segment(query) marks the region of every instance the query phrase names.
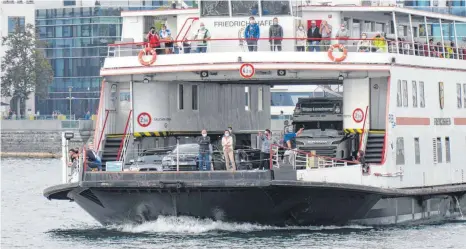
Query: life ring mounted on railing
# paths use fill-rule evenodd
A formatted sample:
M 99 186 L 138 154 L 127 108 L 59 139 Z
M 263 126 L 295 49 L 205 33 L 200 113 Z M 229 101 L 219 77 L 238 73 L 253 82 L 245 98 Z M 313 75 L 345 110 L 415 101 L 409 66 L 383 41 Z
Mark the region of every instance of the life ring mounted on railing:
M 157 55 L 155 50 L 150 47 L 146 47 L 139 52 L 138 57 L 140 64 L 145 66 L 149 66 L 153 64 L 156 60 Z M 148 53 L 149 53 L 153 56 L 152 57 L 149 61 L 145 61 L 143 57 L 144 56 Z
M 336 62 L 340 62 L 344 61 L 347 57 L 348 51 L 344 46 L 345 45 L 339 44 L 335 44 L 331 46 L 330 47 L 328 51 L 328 56 L 331 61 Z M 334 57 L 333 55 L 334 49 L 338 49 L 342 51 L 343 51 L 343 55 L 339 57 Z

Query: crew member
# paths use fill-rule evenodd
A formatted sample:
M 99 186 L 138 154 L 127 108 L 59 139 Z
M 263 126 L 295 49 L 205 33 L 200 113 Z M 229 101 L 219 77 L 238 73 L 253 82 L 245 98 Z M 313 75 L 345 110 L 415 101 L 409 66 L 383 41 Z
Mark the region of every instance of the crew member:
M 264 134 L 261 133 L 263 132 L 259 132 L 259 138 L 261 139 L 262 143 L 260 156 L 260 160 L 261 164 L 260 168 L 265 170 L 270 168 L 270 157 L 271 149 L 270 147 L 273 142 L 272 139 L 272 132 L 268 129 L 266 129 Z
M 89 147 L 86 151 L 87 166 L 94 170 L 97 169 L 98 171 L 102 171 L 102 163 L 100 158 L 94 150 L 92 145 L 89 145 Z

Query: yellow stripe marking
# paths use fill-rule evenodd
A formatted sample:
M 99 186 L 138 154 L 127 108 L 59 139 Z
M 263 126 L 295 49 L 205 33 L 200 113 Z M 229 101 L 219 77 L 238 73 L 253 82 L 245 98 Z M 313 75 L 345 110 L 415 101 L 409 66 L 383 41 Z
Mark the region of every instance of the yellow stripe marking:
M 144 132 L 144 134 L 146 137 L 150 137 L 151 136 L 150 132 Z

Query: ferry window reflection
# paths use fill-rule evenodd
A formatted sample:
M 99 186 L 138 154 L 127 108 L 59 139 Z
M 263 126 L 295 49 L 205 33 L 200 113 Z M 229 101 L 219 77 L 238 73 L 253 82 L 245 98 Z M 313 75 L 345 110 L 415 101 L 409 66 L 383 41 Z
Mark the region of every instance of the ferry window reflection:
M 402 137 L 398 137 L 396 141 L 396 165 L 402 165 L 405 163 L 404 150 L 404 138 Z
M 227 0 L 223 0 L 219 1 L 201 1 L 201 16 L 229 16 L 229 1 Z
M 445 137 L 445 147 L 446 157 L 446 161 L 447 163 L 451 162 L 450 147 L 450 139 L 449 137 Z
M 236 1 L 231 1 L 232 9 L 232 15 L 235 16 L 251 16 L 251 15 L 255 16 L 259 15 L 258 5 L 258 1 L 244 0 L 234 0 Z
M 463 85 L 463 105 L 465 109 L 466 107 L 466 83 L 464 84 Z
M 403 80 L 403 105 L 404 107 L 408 107 L 408 92 L 407 81 L 405 80 Z
M 442 157 L 442 147 L 441 138 L 439 137 L 437 137 L 437 161 L 438 163 L 442 163 L 443 158 Z
M 401 107 L 402 105 L 402 98 L 401 100 L 402 96 L 401 84 L 401 80 L 398 80 L 397 83 L 397 107 Z
M 412 81 L 412 93 L 413 103 L 413 107 L 417 107 L 418 106 L 417 101 L 417 85 L 416 81 Z
M 414 138 L 415 146 L 415 164 L 420 164 L 420 149 L 419 138 L 415 137 L 417 138 Z
M 423 108 L 425 107 L 425 103 L 424 86 L 424 82 L 420 81 L 419 84 L 419 91 L 420 103 L 420 107 Z
M 262 16 L 263 15 L 288 15 L 292 14 L 290 12 L 289 1 L 261 1 Z
M 461 84 L 459 83 L 457 83 L 457 106 L 458 108 L 462 108 L 462 97 Z

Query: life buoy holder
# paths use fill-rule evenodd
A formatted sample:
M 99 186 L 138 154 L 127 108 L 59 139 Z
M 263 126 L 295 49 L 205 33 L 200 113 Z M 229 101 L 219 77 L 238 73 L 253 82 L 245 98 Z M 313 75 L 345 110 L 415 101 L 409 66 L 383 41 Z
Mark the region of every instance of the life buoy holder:
M 331 61 L 336 62 L 340 62 L 344 61 L 347 57 L 348 50 L 341 44 L 335 44 L 331 46 L 330 47 L 328 51 L 328 57 L 329 57 Z M 335 58 L 333 55 L 333 50 L 337 48 L 343 51 L 343 55 L 340 57 Z
M 149 66 L 153 64 L 156 60 L 157 55 L 154 49 L 150 48 L 151 47 L 146 47 L 139 52 L 138 57 L 140 64 L 145 66 Z M 153 56 L 152 57 L 149 61 L 146 61 L 142 58 L 148 53 L 149 53 Z

